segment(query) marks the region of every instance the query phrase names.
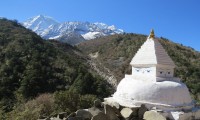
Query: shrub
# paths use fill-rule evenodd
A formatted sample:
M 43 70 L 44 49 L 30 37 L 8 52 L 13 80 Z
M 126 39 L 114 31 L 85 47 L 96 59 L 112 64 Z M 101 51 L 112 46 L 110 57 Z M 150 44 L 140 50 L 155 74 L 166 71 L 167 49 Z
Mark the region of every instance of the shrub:
M 59 91 L 61 92 L 57 92 L 54 94 L 55 104 L 54 102 L 55 106 L 57 112 L 64 111 L 69 113 L 74 112 L 78 109 L 88 108 L 92 106 L 94 101 L 96 98 L 96 96 L 94 95 L 88 95 L 90 94 L 85 95 L 81 95 L 74 91 Z
M 51 115 L 54 111 L 54 106 L 53 108 L 54 102 L 53 95 L 51 94 L 41 94 L 41 95 L 34 99 L 27 102 L 28 103 L 22 104 L 21 104 L 15 108 L 12 112 L 8 113 L 8 119 L 23 120 L 34 120 L 38 119 L 39 116 L 47 116 Z

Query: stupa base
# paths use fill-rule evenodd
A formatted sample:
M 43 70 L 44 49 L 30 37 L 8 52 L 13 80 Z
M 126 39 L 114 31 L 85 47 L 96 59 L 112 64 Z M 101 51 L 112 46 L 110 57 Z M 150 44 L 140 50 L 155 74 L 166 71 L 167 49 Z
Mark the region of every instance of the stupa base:
M 117 100 L 113 97 L 108 97 L 110 98 L 104 98 L 104 102 L 105 104 L 109 104 L 111 106 L 119 107 L 120 109 L 119 105 L 124 107 L 133 108 L 138 108 L 142 106 L 140 105 L 145 105 L 146 109 L 147 107 L 149 111 L 154 111 L 158 112 L 167 118 L 169 118 L 171 120 L 188 120 L 192 119 L 195 120 L 199 120 L 200 118 L 200 107 L 195 107 L 193 103 L 183 106 L 175 106 L 160 104 L 137 101 L 126 101 L 126 103 L 123 99 L 122 101 Z

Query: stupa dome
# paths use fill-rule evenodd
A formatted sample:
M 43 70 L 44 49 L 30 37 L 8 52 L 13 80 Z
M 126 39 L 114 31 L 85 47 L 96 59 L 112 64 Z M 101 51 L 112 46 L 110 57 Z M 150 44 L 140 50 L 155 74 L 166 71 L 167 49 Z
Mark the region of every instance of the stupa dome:
M 117 88 L 117 90 L 113 96 L 116 101 L 120 104 L 124 106 L 132 107 L 135 106 L 139 106 L 142 104 L 146 104 L 151 106 L 155 106 L 161 109 L 183 109 L 189 109 L 191 108 L 193 103 L 189 93 L 187 87 L 184 83 L 171 81 L 153 82 L 149 82 L 138 80 L 131 79 L 127 77 L 127 78 L 122 79 Z

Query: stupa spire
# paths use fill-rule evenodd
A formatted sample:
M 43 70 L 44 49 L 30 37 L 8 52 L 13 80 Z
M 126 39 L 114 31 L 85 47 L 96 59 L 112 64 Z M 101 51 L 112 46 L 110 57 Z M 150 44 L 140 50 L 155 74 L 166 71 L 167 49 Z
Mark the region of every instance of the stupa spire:
M 152 28 L 149 36 L 149 38 L 155 38 L 154 30 Z
M 175 64 L 174 63 L 170 57 L 164 49 L 162 45 L 160 44 L 158 39 L 155 37 L 154 30 L 152 29 L 150 34 L 146 41 L 137 52 L 133 58 L 130 64 L 135 67 L 140 67 L 155 66 L 165 66 L 175 68 Z

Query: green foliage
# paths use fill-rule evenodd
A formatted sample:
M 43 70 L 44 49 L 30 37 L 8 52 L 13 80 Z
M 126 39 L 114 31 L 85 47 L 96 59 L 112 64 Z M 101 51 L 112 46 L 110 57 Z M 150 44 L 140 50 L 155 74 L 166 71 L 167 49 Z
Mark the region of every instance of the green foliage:
M 74 112 L 78 109 L 83 108 L 81 109 L 85 108 L 88 108 L 92 106 L 94 101 L 96 98 L 96 96 L 94 95 L 85 94 L 87 95 L 81 95 L 78 93 L 74 91 L 59 91 L 61 92 L 56 92 L 54 95 L 55 103 L 55 107 L 57 111 L 65 111 L 71 113 L 69 112 Z
M 80 94 L 79 96 L 79 94 L 75 92 L 70 92 L 67 91 L 63 92 L 56 92 L 54 96 L 55 100 L 55 104 L 56 104 L 55 106 L 58 112 L 59 111 L 68 111 L 66 112 L 75 111 L 77 108 Z
M 83 109 L 88 108 L 92 106 L 95 99 L 96 100 L 97 99 L 95 95 L 89 95 L 91 94 L 83 95 L 78 94 L 80 93 L 69 91 L 58 91 L 53 94 L 42 94 L 35 98 L 24 103 L 19 104 L 15 106 L 14 110 L 6 114 L 0 109 L 0 114 L 3 116 L 0 116 L 0 118 L 4 119 L 17 120 L 35 120 L 39 118 L 41 116 L 50 116 L 55 114 L 56 113 L 62 112 L 64 111 L 69 113 L 74 112 L 78 109 Z
M 80 108 L 85 109 L 89 108 L 89 107 L 93 106 L 95 100 L 97 99 L 95 95 L 87 94 L 85 95 L 81 95 L 79 99 L 79 104 Z
M 109 96 L 111 93 L 111 86 L 108 85 L 106 81 L 101 78 L 97 76 L 94 76 L 90 73 L 86 73 L 80 72 L 80 74 L 78 74 L 78 76 L 75 80 L 73 84 L 70 88 L 70 91 L 76 91 L 78 93 L 83 94 L 81 95 L 88 94 L 92 94 L 96 95 L 100 98 L 103 98 Z
M 12 110 L 16 104 L 25 103 L 25 101 L 32 99 L 41 94 L 46 93 L 52 93 L 56 91 L 71 89 L 70 86 L 73 85 L 73 89 L 79 90 L 79 94 L 97 94 L 101 97 L 106 94 L 101 91 L 91 93 L 90 90 L 94 90 L 94 88 L 101 84 L 107 86 L 105 81 L 95 75 L 91 75 L 89 65 L 88 67 L 86 59 L 81 52 L 71 45 L 59 43 L 58 41 L 46 41 L 31 31 L 26 29 L 22 26 L 16 21 L 11 21 L 4 19 L 0 19 L 0 70 L 0 101 L 1 107 L 3 112 L 8 112 Z M 87 88 L 86 85 L 92 85 L 92 86 Z M 102 90 L 109 91 L 106 88 Z M 102 80 L 102 83 L 97 81 Z M 31 107 L 27 112 L 32 109 Z M 90 79 L 92 82 L 90 84 Z M 80 85 L 83 84 L 83 87 Z
M 43 94 L 34 99 L 29 101 L 28 102 L 24 104 L 20 104 L 17 106 L 16 107 L 13 111 L 7 114 L 7 119 L 18 120 L 35 120 L 39 118 L 39 116 L 47 116 L 51 115 L 54 111 L 54 100 L 53 95 L 49 94 Z

